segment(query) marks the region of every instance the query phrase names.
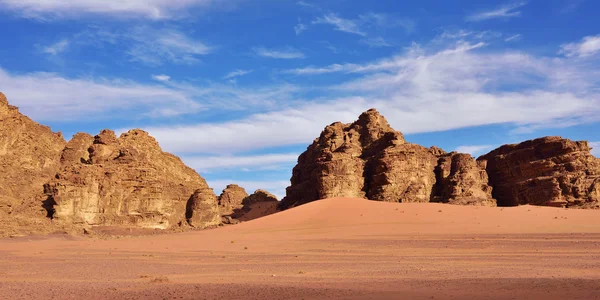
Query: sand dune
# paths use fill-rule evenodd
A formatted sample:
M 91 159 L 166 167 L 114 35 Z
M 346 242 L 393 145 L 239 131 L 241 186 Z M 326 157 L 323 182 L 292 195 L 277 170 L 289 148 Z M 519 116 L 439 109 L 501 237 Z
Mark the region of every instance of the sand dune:
M 58 235 L 47 237 L 31 237 L 1 240 L 0 299 L 36 298 L 139 299 L 445 299 L 600 299 L 600 216 L 598 211 L 525 206 L 510 208 L 467 207 L 438 204 L 407 204 L 385 203 L 356 199 L 339 198 L 319 201 L 238 225 L 203 231 L 106 240 Z

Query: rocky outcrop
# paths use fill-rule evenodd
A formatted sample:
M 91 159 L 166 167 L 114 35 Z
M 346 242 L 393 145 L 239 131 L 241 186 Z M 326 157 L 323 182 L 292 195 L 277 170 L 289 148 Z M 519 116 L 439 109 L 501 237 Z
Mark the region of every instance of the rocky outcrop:
M 60 154 L 66 143 L 61 133 L 53 133 L 49 127 L 40 125 L 20 113 L 17 107 L 9 105 L 5 95 L 0 92 L 0 223 L 12 221 L 20 217 L 19 224 L 25 226 L 30 222 L 37 222 L 44 219 L 46 215 L 43 205 L 43 185 L 54 176 L 60 167 Z M 1 224 L 2 229 L 9 228 L 8 224 Z
M 205 188 L 196 190 L 187 202 L 186 209 L 186 218 L 189 225 L 196 228 L 204 228 L 221 224 L 221 216 L 218 205 L 216 205 L 217 199 L 211 188 L 205 187 Z
M 248 195 L 245 189 L 235 184 L 230 184 L 224 189 L 218 199 L 220 211 L 222 216 L 228 216 L 234 213 L 234 211 L 243 207 L 243 201 Z
M 434 187 L 432 201 L 454 204 L 467 205 L 472 205 L 495 206 L 496 202 L 492 197 L 492 189 L 488 184 L 489 179 L 486 173 L 486 161 L 476 161 L 471 155 L 467 154 L 453 152 L 439 155 L 438 164 L 435 171 L 436 179 L 436 183 Z
M 357 121 L 350 124 L 334 123 L 326 127 L 322 133 L 298 159 L 298 164 L 294 167 L 290 186 L 286 191 L 286 196 L 281 203 L 281 208 L 285 209 L 320 199 L 335 197 L 364 197 L 374 200 L 393 202 L 429 202 L 433 199 L 444 202 L 455 203 L 465 203 L 481 205 L 493 205 L 494 201 L 489 196 L 489 189 L 483 175 L 470 169 L 476 164 L 474 159 L 469 156 L 468 164 L 462 156 L 455 159 L 437 147 L 428 148 L 406 142 L 402 134 L 391 128 L 386 119 L 375 110 L 371 109 L 361 115 Z M 474 182 L 464 183 L 456 183 L 464 178 Z M 439 169 L 447 170 L 447 174 L 441 171 L 435 172 Z M 454 187 L 446 187 L 450 183 Z M 454 172 L 452 168 L 454 161 Z
M 242 208 L 236 209 L 232 217 L 240 221 L 247 221 L 273 214 L 279 211 L 279 202 L 276 196 L 264 190 L 259 189 L 249 196 L 244 199 Z
M 519 144 L 505 145 L 479 158 L 478 162 L 485 164 L 490 184 L 493 188 L 493 195 L 501 206 L 511 206 L 525 204 L 566 207 L 599 208 L 600 196 L 600 160 L 592 155 L 588 143 L 581 141 L 573 141 L 557 137 L 546 137 L 524 142 Z
M 188 222 L 195 227 L 203 227 L 217 225 L 220 221 L 216 196 L 203 179 L 195 171 L 188 167 L 177 157 L 161 150 L 156 140 L 142 130 L 132 130 L 117 137 L 113 131 L 105 130 L 93 138 L 86 134 L 78 134 L 65 146 L 60 158 L 63 165 L 56 175 L 44 188 L 51 206 L 48 210 L 49 214 L 54 220 L 65 223 L 88 225 L 131 226 L 164 229 Z

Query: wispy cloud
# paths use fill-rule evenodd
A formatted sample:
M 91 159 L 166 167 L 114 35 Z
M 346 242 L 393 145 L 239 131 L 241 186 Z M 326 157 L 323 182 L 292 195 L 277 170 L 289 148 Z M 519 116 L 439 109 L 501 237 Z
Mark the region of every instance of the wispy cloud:
M 211 53 L 213 48 L 198 40 L 192 38 L 182 32 L 172 29 L 165 29 L 159 30 L 149 27 L 138 27 L 121 37 L 132 40 L 136 42 L 127 52 L 131 60 L 151 65 L 159 65 L 166 61 L 181 64 L 194 64 L 199 62 L 199 56 L 205 55 Z
M 130 117 L 134 111 L 143 116 L 151 116 L 160 117 L 197 112 L 202 109 L 201 105 L 194 101 L 182 91 L 161 86 L 142 84 L 121 79 L 88 78 L 70 79 L 51 73 L 32 73 L 15 75 L 0 69 L 0 79 L 3 91 L 12 103 L 18 106 L 27 114 L 37 120 L 58 120 L 65 121 L 83 118 L 89 119 L 95 116 L 106 118 Z
M 522 37 L 522 35 L 520 34 L 514 34 L 516 35 L 509 36 L 504 39 L 505 42 L 516 41 L 521 39 Z
M 161 65 L 165 63 L 184 64 L 190 65 L 200 62 L 200 57 L 211 53 L 215 48 L 181 31 L 171 28 L 157 28 L 153 26 L 138 26 L 125 30 L 113 31 L 91 26 L 65 40 L 70 42 L 63 47 L 54 50 L 68 51 L 67 46 L 72 44 L 71 48 L 80 47 L 99 47 L 114 46 L 115 50 L 121 52 L 126 60 L 153 66 Z
M 47 20 L 71 18 L 77 18 L 82 15 L 97 15 L 110 16 L 122 18 L 142 18 L 158 20 L 159 19 L 170 19 L 179 18 L 186 13 L 185 11 L 195 7 L 206 8 L 213 6 L 218 2 L 213 0 L 189 0 L 177 1 L 163 0 L 141 1 L 103 0 L 71 0 L 67 1 L 57 0 L 0 0 L 0 7 L 13 11 L 22 17 L 29 18 Z
M 360 27 L 358 22 L 354 20 L 341 18 L 336 14 L 330 13 L 318 18 L 311 23 L 316 24 L 328 24 L 334 26 L 337 31 L 348 32 L 346 33 L 356 34 L 362 36 L 366 36 L 367 34 Z
M 253 72 L 253 70 L 244 70 L 238 69 L 228 73 L 228 74 L 223 77 L 223 79 L 229 79 L 237 77 L 246 75 Z
M 63 39 L 51 45 L 47 46 L 42 49 L 42 52 L 48 54 L 53 55 L 57 55 L 65 51 L 66 51 L 69 46 L 70 43 L 68 39 Z
M 587 36 L 583 38 L 581 42 L 575 43 L 571 43 L 562 45 L 559 53 L 566 55 L 568 57 L 588 57 L 596 54 L 600 52 L 600 34 L 595 36 Z
M 162 74 L 160 75 L 152 75 L 152 79 L 153 79 L 157 81 L 166 82 L 170 80 L 171 78 L 171 77 L 167 75 Z
M 380 37 L 373 37 L 375 38 L 370 38 L 362 39 L 360 42 L 369 46 L 369 47 L 376 48 L 387 47 L 391 47 L 392 45 L 387 42 L 384 38 Z
M 316 10 L 320 11 L 322 9 L 319 6 L 305 1 L 297 1 L 296 4 L 300 6 Z
M 491 150 L 494 146 L 490 145 L 464 145 L 456 148 L 454 151 L 461 153 L 466 153 L 471 155 L 474 156 L 481 154 L 485 151 Z
M 334 76 L 341 81 L 321 87 L 324 91 L 332 91 L 320 96 L 318 102 L 307 99 L 287 108 L 255 114 L 236 120 L 221 122 L 176 126 L 156 126 L 147 128 L 167 150 L 178 152 L 191 152 L 206 148 L 215 153 L 232 153 L 294 145 L 307 145 L 328 124 L 334 121 L 351 122 L 364 110 L 375 106 L 387 117 L 393 127 L 408 134 L 445 130 L 493 124 L 510 124 L 516 128 L 545 128 L 559 126 L 569 126 L 600 120 L 600 80 L 594 67 L 566 58 L 536 56 L 510 50 L 489 52 L 477 50 L 486 44 L 459 42 L 443 48 L 416 45 L 395 56 L 362 64 L 338 64 L 294 70 L 295 74 L 354 73 L 352 77 Z
M 262 47 L 258 47 L 253 49 L 256 54 L 260 56 L 271 58 L 280 59 L 301 59 L 305 58 L 305 54 L 298 50 L 293 48 L 279 49 L 269 49 Z
M 365 41 L 370 40 L 366 38 L 369 34 L 377 31 L 377 29 L 388 28 L 403 28 L 406 33 L 411 33 L 415 30 L 416 24 L 415 22 L 409 19 L 389 15 L 381 13 L 371 13 L 360 14 L 356 19 L 349 19 L 340 17 L 337 13 L 329 13 L 315 19 L 311 24 L 325 24 L 333 26 L 336 31 L 344 32 L 365 37 Z
M 501 6 L 497 8 L 491 10 L 478 12 L 468 16 L 465 20 L 474 22 L 500 18 L 508 18 L 517 17 L 521 15 L 521 10 L 517 10 L 527 4 L 526 0 L 521 2 L 518 2 Z
M 297 36 L 298 35 L 299 35 L 304 31 L 308 29 L 307 25 L 306 25 L 302 23 L 298 23 L 298 24 L 294 26 L 294 30 Z

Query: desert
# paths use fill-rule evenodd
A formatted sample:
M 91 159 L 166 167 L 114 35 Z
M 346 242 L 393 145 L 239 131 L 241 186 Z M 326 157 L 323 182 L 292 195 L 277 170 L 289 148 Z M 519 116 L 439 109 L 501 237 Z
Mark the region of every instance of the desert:
M 218 197 L 203 178 L 170 153 L 162 152 L 156 141 L 143 130 L 131 130 L 118 137 L 108 129 L 95 136 L 78 133 L 68 143 L 58 134 L 24 116 L 5 101 L 2 122 L 5 146 L 4 159 L 4 212 L 2 220 L 0 298 L 7 299 L 230 299 L 544 299 L 600 299 L 600 219 L 598 215 L 599 159 L 592 156 L 588 144 L 552 136 L 501 147 L 477 159 L 468 155 L 407 143 L 374 108 L 366 111 L 352 124 L 332 123 L 300 157 L 283 201 L 263 189 L 249 195 L 243 187 L 230 183 Z M 54 141 L 56 147 L 37 147 L 37 142 Z M 23 165 L 39 170 L 25 175 Z M 43 137 L 24 136 L 25 132 Z
M 505 208 L 415 203 L 386 203 L 354 198 L 335 198 L 314 202 L 289 210 L 236 225 L 199 231 L 104 240 L 58 235 L 39 237 L 22 237 L 2 241 L 2 267 L 0 279 L 0 298 L 7 299 L 229 299 L 233 298 L 250 299 L 600 299 L 600 228 L 596 211 L 527 206 Z
M 431 299 L 600 300 L 600 1 L 586 0 L 477 0 L 413 1 L 381 0 L 0 0 L 0 299 L 85 299 L 360 300 Z

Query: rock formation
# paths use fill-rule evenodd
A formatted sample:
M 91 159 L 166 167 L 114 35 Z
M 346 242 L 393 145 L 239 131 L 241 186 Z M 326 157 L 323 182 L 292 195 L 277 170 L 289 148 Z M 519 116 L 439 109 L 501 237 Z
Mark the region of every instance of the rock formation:
M 61 134 L 52 132 L 49 127 L 40 125 L 20 113 L 17 107 L 9 105 L 5 95 L 0 92 L 0 228 L 0 236 L 4 232 L 9 234 L 9 227 L 29 226 L 33 223 L 44 223 L 46 215 L 43 205 L 43 185 L 56 173 L 60 166 L 60 159 L 61 151 L 66 143 Z
M 284 209 L 321 199 L 335 197 L 364 197 L 374 200 L 393 202 L 429 202 L 433 199 L 443 202 L 483 205 L 496 205 L 491 197 L 485 176 L 473 158 L 447 154 L 437 147 L 427 148 L 406 142 L 402 134 L 392 129 L 384 117 L 379 114 L 374 108 L 360 115 L 357 121 L 351 124 L 334 123 L 326 127 L 320 136 L 298 159 L 298 164 L 294 167 L 290 186 L 286 191 L 286 196 L 282 201 L 280 208 Z M 470 182 L 457 182 L 464 179 Z M 453 186 L 446 186 L 442 181 Z
M 599 208 L 600 196 L 600 160 L 590 154 L 590 148 L 587 142 L 580 141 L 576 142 L 558 137 L 545 137 L 517 144 L 503 146 L 479 158 L 478 162 L 485 164 L 493 191 L 493 195 L 497 200 L 499 205 L 510 206 L 525 204 L 542 205 L 566 207 Z
M 218 199 L 220 211 L 222 216 L 228 216 L 234 213 L 235 209 L 241 209 L 243 206 L 243 201 L 248 195 L 245 189 L 235 184 L 230 184 L 224 189 Z
M 475 205 L 494 206 L 497 204 L 492 197 L 492 189 L 488 184 L 489 180 L 486 170 L 486 161 L 476 161 L 471 155 L 467 154 L 453 152 L 446 154 L 440 154 L 435 172 L 436 178 L 436 183 L 434 187 L 432 201 L 464 205 Z
M 251 195 L 243 199 L 243 205 L 241 209 L 236 209 L 232 217 L 240 221 L 247 221 L 266 216 L 275 213 L 279 211 L 279 202 L 276 196 L 264 190 L 257 190 Z
M 88 225 L 110 225 L 165 229 L 187 221 L 195 227 L 205 227 L 219 224 L 220 220 L 216 197 L 203 178 L 190 168 L 184 165 L 178 157 L 162 151 L 156 141 L 145 132 L 140 130 L 132 130 L 117 137 L 113 131 L 104 130 L 93 138 L 86 134 L 77 134 L 64 148 L 60 159 L 63 165 L 56 176 L 46 185 L 45 190 L 52 207 L 48 210 L 51 217 L 60 222 Z

